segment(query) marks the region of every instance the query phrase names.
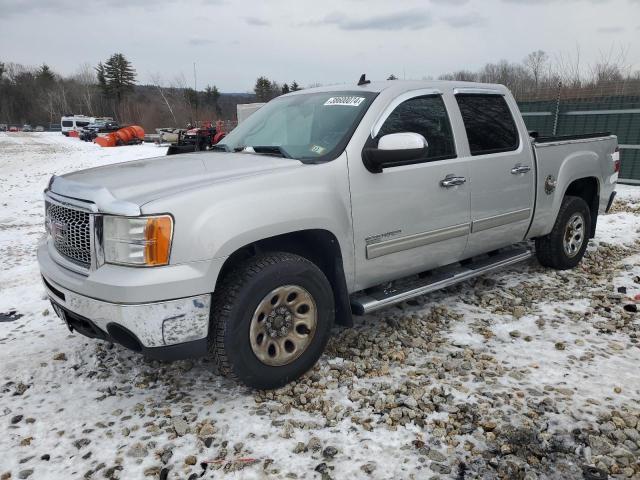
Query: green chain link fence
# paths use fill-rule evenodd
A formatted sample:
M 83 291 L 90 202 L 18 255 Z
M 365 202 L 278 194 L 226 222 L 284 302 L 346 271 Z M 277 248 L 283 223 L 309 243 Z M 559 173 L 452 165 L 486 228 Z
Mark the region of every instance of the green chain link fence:
M 528 129 L 537 131 L 542 135 L 562 135 L 601 132 L 610 132 L 618 136 L 621 156 L 620 181 L 640 184 L 640 82 L 630 82 L 616 82 L 589 88 L 564 88 L 544 89 L 519 96 L 518 103 Z

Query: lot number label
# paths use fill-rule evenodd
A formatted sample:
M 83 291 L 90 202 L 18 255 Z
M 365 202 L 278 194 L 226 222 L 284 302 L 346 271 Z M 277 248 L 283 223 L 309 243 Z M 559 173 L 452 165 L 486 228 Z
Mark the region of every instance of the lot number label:
M 326 106 L 351 106 L 358 107 L 365 99 L 364 97 L 350 96 L 340 96 L 336 97 L 332 97 L 327 100 L 324 104 Z

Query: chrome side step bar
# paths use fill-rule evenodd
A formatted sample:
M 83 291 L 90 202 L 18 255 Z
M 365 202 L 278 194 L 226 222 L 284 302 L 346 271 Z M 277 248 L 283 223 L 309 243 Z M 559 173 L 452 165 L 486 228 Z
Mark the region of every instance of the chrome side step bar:
M 364 315 L 421 295 L 427 294 L 493 271 L 527 260 L 533 256 L 533 250 L 523 248 L 519 248 L 482 258 L 478 261 L 462 264 L 455 264 L 449 267 L 444 267 L 425 278 L 419 279 L 407 284 L 355 293 L 351 298 L 351 305 L 353 313 L 357 315 Z

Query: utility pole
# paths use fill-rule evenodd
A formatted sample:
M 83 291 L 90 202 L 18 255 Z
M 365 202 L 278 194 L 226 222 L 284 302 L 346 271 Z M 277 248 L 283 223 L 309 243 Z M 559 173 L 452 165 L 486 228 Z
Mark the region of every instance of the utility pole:
M 195 105 L 195 117 L 194 122 L 197 128 L 198 116 L 198 102 L 197 83 L 196 62 L 193 62 L 194 85 Z
M 559 117 L 560 103 L 561 97 L 561 93 L 562 83 L 560 80 L 558 83 L 558 92 L 556 106 L 554 122 L 553 131 L 553 136 L 557 136 L 557 132 Z

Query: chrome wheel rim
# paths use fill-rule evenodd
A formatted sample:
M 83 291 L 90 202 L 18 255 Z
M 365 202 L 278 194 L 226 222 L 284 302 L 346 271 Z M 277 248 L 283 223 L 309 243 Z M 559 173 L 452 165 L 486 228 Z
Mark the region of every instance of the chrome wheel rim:
M 283 366 L 291 363 L 301 356 L 309 346 L 315 334 L 317 327 L 317 309 L 315 301 L 310 293 L 302 287 L 297 285 L 286 285 L 274 289 L 261 300 L 252 317 L 249 331 L 251 348 L 258 359 L 264 364 L 270 366 Z
M 563 243 L 564 250 L 566 255 L 571 258 L 576 256 L 579 252 L 585 240 L 585 223 L 583 215 L 579 213 L 575 213 L 570 218 L 565 228 Z

